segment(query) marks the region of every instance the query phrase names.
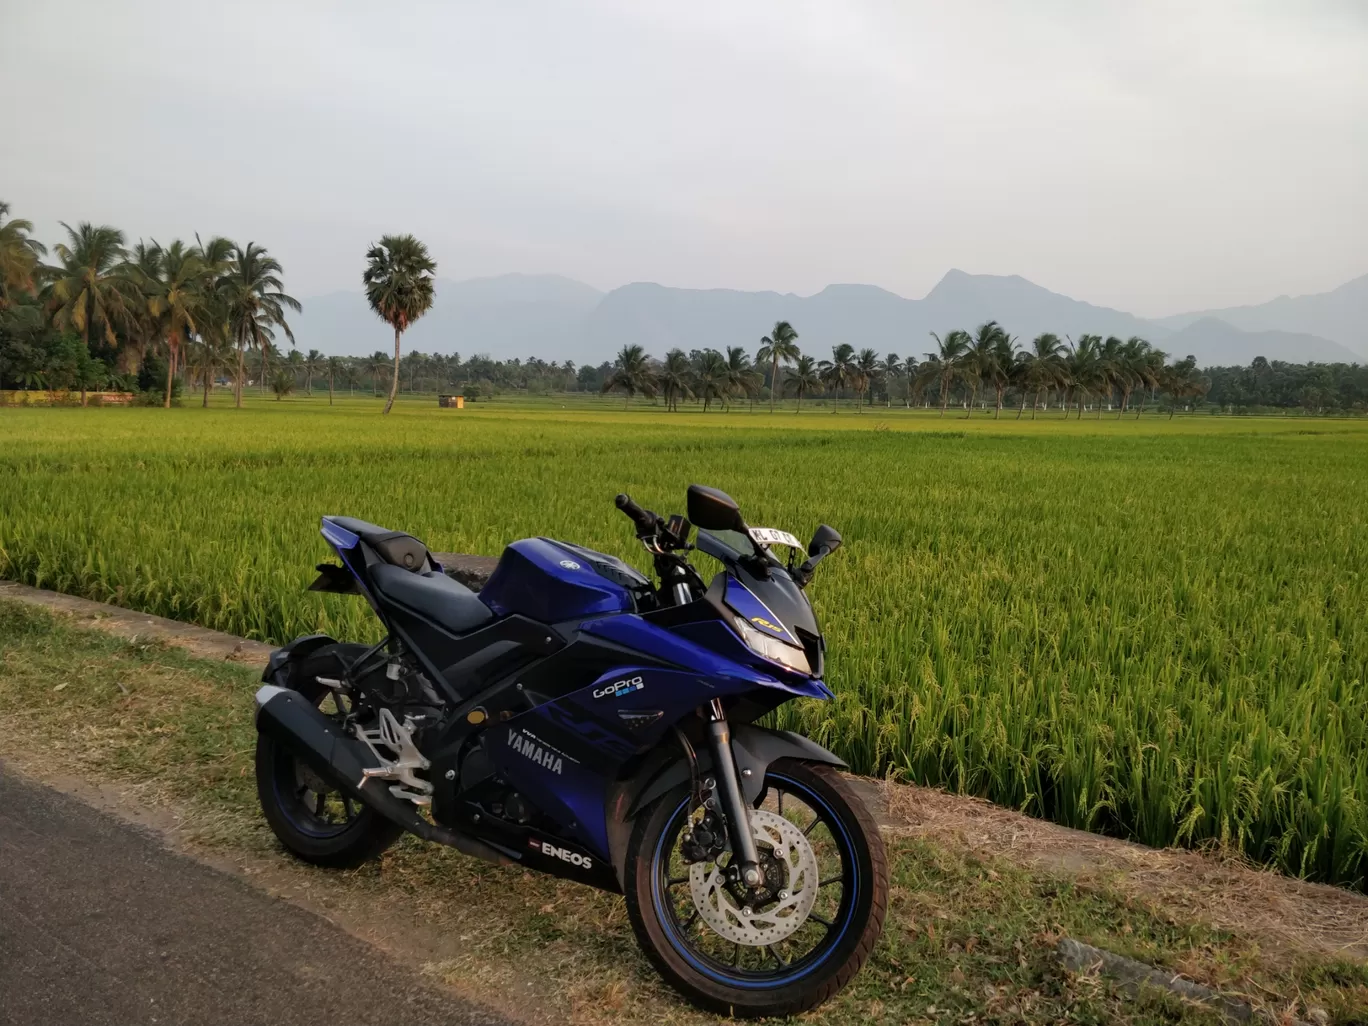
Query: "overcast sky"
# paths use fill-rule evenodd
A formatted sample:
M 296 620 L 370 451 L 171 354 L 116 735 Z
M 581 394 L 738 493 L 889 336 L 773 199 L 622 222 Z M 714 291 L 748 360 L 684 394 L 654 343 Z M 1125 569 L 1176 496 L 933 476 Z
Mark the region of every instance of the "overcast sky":
M 53 242 L 58 220 L 112 222 L 134 238 L 220 234 L 264 244 L 284 262 L 288 289 L 299 297 L 358 286 L 365 246 L 384 232 L 411 231 L 429 243 L 445 278 L 514 272 L 558 272 L 606 289 L 632 281 L 811 293 L 832 282 L 867 282 L 919 299 L 950 266 L 977 273 L 1016 274 L 1080 299 L 1151 315 L 1327 290 L 1368 270 L 1368 2 L 1032 0 L 1015 3 L 598 0 L 574 5 L 508 0 L 390 4 L 0 0 L 0 195 Z

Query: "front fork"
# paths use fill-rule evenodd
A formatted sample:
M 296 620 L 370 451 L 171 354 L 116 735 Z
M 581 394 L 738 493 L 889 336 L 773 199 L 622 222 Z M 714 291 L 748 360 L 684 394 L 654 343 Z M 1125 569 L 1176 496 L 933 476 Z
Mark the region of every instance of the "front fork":
M 742 882 L 749 888 L 759 887 L 764 881 L 754 837 L 750 827 L 749 810 L 743 796 L 730 741 L 730 733 L 720 698 L 711 701 L 708 730 L 713 763 L 716 774 L 718 795 L 727 824 L 732 847 Z

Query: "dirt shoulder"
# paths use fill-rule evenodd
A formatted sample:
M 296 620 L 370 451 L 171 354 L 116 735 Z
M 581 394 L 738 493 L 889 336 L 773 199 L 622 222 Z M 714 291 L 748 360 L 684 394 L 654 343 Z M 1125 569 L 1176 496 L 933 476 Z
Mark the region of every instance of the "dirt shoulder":
M 621 898 L 517 870 L 483 865 L 451 851 L 405 839 L 376 863 L 350 873 L 323 872 L 285 858 L 259 818 L 251 773 L 251 697 L 259 664 L 244 666 L 235 646 L 176 630 L 161 636 L 156 619 L 130 613 L 141 629 L 129 635 L 130 622 L 92 610 L 13 601 L 0 596 L 0 754 L 11 767 L 160 833 L 167 843 L 272 894 L 321 914 L 463 995 L 526 1022 L 706 1022 L 661 985 L 636 949 Z M 1368 898 L 1344 890 L 1305 884 L 1205 854 L 1155 851 L 1042 823 L 977 801 L 906 785 L 870 781 L 863 785 L 883 822 L 894 866 L 891 911 L 885 938 L 868 967 L 843 995 L 808 1020 L 818 1023 L 893 1022 L 1216 1021 L 1210 1014 L 1160 998 L 1131 1000 L 1094 975 L 1069 973 L 1058 966 L 1053 945 L 1064 935 L 1183 974 L 1278 1016 L 1362 1023 L 1368 1006 Z

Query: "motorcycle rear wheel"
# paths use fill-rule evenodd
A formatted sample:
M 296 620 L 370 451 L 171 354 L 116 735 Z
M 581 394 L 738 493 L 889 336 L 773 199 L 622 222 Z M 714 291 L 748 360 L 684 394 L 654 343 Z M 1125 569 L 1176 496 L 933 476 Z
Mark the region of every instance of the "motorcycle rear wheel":
M 317 774 L 285 746 L 267 734 L 258 734 L 255 757 L 255 773 L 260 804 L 267 822 L 284 847 L 301 860 L 330 868 L 353 868 L 384 853 L 404 832 L 403 828 L 384 818 L 360 801 L 344 794 Z M 345 715 L 345 700 L 317 681 L 318 674 L 336 672 L 338 646 L 331 646 L 293 666 L 284 684 L 303 695 L 339 720 Z
M 641 947 L 664 978 L 695 1005 L 735 1018 L 792 1015 L 810 1010 L 834 996 L 859 972 L 881 934 L 887 906 L 887 866 L 877 825 L 843 776 L 831 767 L 786 759 L 770 765 L 757 807 L 786 818 L 800 829 L 810 848 L 793 862 L 819 865 L 817 896 L 801 925 L 776 943 L 764 943 L 766 930 L 749 930 L 743 925 L 733 932 L 753 938 L 747 944 L 725 938 L 709 925 L 718 914 L 704 915 L 693 898 L 698 876 L 679 854 L 679 838 L 689 817 L 689 795 L 684 789 L 665 796 L 638 820 L 628 851 L 625 883 L 629 915 Z M 737 923 L 753 912 L 741 897 L 719 896 Z M 770 865 L 781 877 L 788 872 L 778 860 Z

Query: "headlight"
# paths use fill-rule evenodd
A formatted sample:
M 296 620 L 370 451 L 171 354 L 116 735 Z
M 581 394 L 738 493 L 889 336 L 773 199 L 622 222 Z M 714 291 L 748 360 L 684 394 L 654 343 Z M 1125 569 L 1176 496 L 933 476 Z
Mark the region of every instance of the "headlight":
M 736 616 L 733 621 L 743 641 L 751 650 L 764 658 L 781 664 L 794 671 L 807 675 L 811 674 L 810 665 L 803 650 L 771 637 L 754 628 L 742 617 Z

